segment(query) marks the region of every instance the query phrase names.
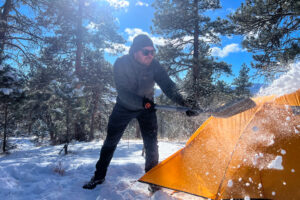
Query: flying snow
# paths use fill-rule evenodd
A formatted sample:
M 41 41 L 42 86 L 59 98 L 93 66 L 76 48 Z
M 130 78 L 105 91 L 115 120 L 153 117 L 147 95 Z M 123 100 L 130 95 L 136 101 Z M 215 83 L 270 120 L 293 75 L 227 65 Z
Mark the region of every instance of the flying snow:
M 228 184 L 227 185 L 228 187 L 232 187 L 233 185 L 233 181 L 232 180 L 228 180 Z
M 271 169 L 275 169 L 282 170 L 284 169 L 282 165 L 282 156 L 276 156 L 276 158 L 269 163 L 268 168 Z
M 286 152 L 284 149 L 280 149 L 282 150 L 280 151 L 283 156 L 284 154 L 285 156 Z
M 281 76 L 277 79 L 271 84 L 269 86 L 265 88 L 261 88 L 257 95 L 258 96 L 264 96 L 275 95 L 279 96 L 297 91 L 300 87 L 300 62 L 299 62 L 295 64 L 291 64 L 290 69 L 290 70 Z

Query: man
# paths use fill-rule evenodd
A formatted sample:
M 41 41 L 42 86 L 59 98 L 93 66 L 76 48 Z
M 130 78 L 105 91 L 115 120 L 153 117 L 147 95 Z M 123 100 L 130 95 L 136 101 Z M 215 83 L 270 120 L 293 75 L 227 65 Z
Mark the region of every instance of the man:
M 86 189 L 92 189 L 104 182 L 108 167 L 118 143 L 121 138 L 126 127 L 133 118 L 137 119 L 140 127 L 145 149 L 146 157 L 145 170 L 146 172 L 158 164 L 157 126 L 157 120 L 155 110 L 155 105 L 153 101 L 154 91 L 154 86 L 155 82 L 159 85 L 163 92 L 172 100 L 182 106 L 186 106 L 186 103 L 178 91 L 174 83 L 169 77 L 158 61 L 154 59 L 155 51 L 152 40 L 146 35 L 141 34 L 135 37 L 129 51 L 129 54 L 117 59 L 114 65 L 114 79 L 118 95 L 117 100 L 109 119 L 107 131 L 107 136 L 102 147 L 99 160 L 96 165 L 96 170 L 91 180 L 82 187 Z M 191 117 L 196 114 L 191 109 L 186 114 Z M 159 188 L 152 186 L 148 189 L 153 192 Z

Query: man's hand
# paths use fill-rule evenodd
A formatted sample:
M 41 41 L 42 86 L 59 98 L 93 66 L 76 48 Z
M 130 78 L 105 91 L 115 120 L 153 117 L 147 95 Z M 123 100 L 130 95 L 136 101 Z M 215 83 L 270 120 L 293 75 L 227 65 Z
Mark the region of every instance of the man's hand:
M 188 111 L 187 109 L 186 114 L 188 117 L 197 116 L 199 115 L 199 112 L 195 111 L 191 109 L 189 110 Z
M 187 98 L 184 103 L 184 106 L 190 108 L 190 109 L 186 111 L 186 115 L 189 117 L 198 116 L 202 111 L 202 109 L 198 108 L 197 104 L 193 99 Z
M 148 110 L 149 111 L 155 111 L 155 105 L 153 101 L 145 97 L 143 99 L 143 105 L 144 109 Z

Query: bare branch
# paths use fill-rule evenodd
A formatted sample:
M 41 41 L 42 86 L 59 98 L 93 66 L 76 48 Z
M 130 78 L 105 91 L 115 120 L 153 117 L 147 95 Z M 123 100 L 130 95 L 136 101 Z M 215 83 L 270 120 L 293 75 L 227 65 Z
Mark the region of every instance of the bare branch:
M 10 46 L 15 47 L 23 53 L 23 56 L 24 54 L 26 58 L 30 59 L 26 52 L 19 46 L 15 44 L 11 43 L 7 43 L 7 41 L 5 44 Z

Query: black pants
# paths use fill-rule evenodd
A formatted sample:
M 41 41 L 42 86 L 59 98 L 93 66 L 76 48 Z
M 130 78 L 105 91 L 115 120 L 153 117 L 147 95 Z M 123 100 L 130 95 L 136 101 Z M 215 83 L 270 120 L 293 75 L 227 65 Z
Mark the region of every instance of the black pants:
M 157 133 L 157 119 L 155 111 L 150 112 L 146 110 L 138 111 L 132 111 L 128 110 L 118 103 L 116 103 L 112 112 L 109 119 L 107 130 L 107 135 L 101 150 L 100 154 L 100 158 L 96 165 L 95 177 L 100 179 L 105 178 L 108 167 L 113 156 L 115 150 L 128 124 L 133 118 L 137 118 L 140 127 L 144 145 L 145 149 L 146 158 L 145 169 L 146 172 L 158 164 L 158 156 Z

